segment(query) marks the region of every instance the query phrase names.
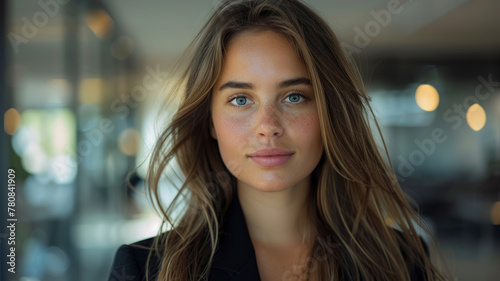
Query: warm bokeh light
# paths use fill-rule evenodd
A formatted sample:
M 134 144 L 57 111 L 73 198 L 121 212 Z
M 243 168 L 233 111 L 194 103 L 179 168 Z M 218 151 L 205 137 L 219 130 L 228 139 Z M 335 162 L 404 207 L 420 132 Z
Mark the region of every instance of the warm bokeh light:
M 386 225 L 390 226 L 394 225 L 395 221 L 392 217 L 385 217 L 384 220 Z
M 137 130 L 133 129 L 126 129 L 120 133 L 118 140 L 118 143 L 120 151 L 124 154 L 130 156 L 136 155 L 140 147 L 141 139 L 140 133 Z
M 500 201 L 493 204 L 491 210 L 491 219 L 493 224 L 496 225 L 500 225 Z
M 6 133 L 10 135 L 14 135 L 17 130 L 18 129 L 21 122 L 21 118 L 19 113 L 16 109 L 12 108 L 11 108 L 5 112 L 4 117 L 4 129 Z
M 85 21 L 88 26 L 96 36 L 102 39 L 106 38 L 111 32 L 113 28 L 113 21 L 107 12 L 103 10 L 99 9 L 100 10 L 95 10 L 89 13 L 86 17 Z
M 86 103 L 97 103 L 95 104 L 101 103 L 103 95 L 105 91 L 105 83 L 103 79 L 97 78 L 86 78 L 81 81 L 79 86 L 78 95 L 79 102 L 83 104 Z
M 486 123 L 486 114 L 483 108 L 478 104 L 472 104 L 467 111 L 466 116 L 467 122 L 469 125 L 474 131 L 478 131 L 482 129 Z
M 426 111 L 432 111 L 436 109 L 439 104 L 439 95 L 437 91 L 432 85 L 426 84 L 421 84 L 417 89 L 415 94 L 415 98 L 418 106 L 422 109 Z

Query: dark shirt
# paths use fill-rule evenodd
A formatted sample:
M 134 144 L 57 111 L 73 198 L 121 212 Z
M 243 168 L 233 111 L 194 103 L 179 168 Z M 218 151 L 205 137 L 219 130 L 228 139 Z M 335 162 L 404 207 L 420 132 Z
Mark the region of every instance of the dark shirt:
M 208 279 L 210 281 L 260 281 L 255 252 L 248 231 L 242 210 L 237 196 L 235 196 L 226 217 L 221 234 L 219 247 L 215 254 Z M 121 245 L 114 257 L 113 264 L 108 281 L 146 281 L 146 262 L 149 253 L 147 249 L 142 249 L 134 246 L 137 245 L 151 247 L 153 238 L 150 238 L 127 245 Z M 154 254 L 150 262 L 149 275 L 149 280 L 156 280 L 159 266 L 159 261 Z M 422 271 L 414 267 L 411 270 L 412 281 L 425 281 Z

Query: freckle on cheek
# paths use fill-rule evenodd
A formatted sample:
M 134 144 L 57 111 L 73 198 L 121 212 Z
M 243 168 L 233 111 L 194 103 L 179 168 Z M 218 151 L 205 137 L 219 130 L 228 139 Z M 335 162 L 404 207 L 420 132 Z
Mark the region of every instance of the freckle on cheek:
M 235 130 L 241 128 L 244 123 L 244 120 L 238 119 L 225 119 L 223 122 L 225 128 L 232 131 L 233 130 Z

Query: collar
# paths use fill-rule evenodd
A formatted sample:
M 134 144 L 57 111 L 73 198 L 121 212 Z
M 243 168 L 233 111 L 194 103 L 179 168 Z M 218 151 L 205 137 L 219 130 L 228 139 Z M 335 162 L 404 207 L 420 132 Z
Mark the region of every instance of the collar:
M 233 199 L 224 219 L 218 247 L 215 253 L 208 280 L 227 281 L 261 281 L 258 270 L 255 252 L 247 227 L 243 212 L 237 194 L 235 190 Z

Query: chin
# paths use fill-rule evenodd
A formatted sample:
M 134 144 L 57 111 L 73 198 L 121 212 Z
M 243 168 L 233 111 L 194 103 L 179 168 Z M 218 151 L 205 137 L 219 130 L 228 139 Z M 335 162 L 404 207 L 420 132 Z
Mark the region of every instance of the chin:
M 277 192 L 285 190 L 289 188 L 289 184 L 285 183 L 282 181 L 260 181 L 262 182 L 252 183 L 247 183 L 246 186 L 262 192 Z
M 265 192 L 279 192 L 287 189 L 286 188 L 286 187 L 267 186 L 263 187 L 254 188 L 257 189 L 258 191 Z

